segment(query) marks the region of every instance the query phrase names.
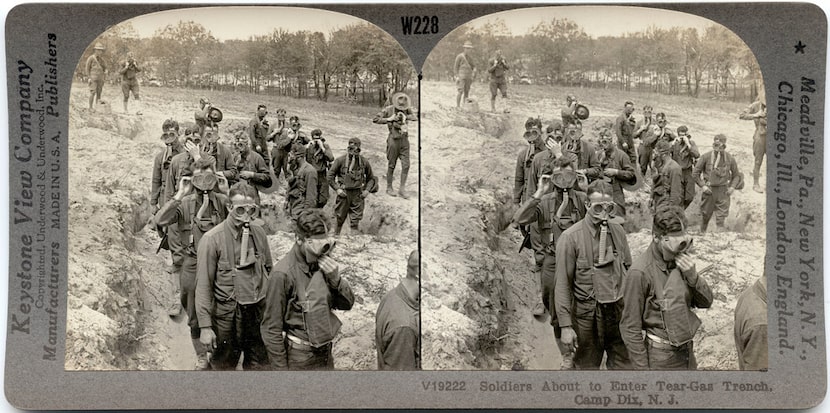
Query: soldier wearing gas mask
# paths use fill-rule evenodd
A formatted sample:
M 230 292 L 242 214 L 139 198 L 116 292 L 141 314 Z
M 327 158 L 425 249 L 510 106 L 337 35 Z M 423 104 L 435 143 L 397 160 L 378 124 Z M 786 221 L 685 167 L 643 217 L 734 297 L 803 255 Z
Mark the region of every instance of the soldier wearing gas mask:
M 220 176 L 219 189 L 222 193 L 227 193 L 230 183 L 237 179 L 237 171 L 232 151 L 218 141 L 219 137 L 218 129 L 214 126 L 205 126 L 203 136 L 196 132 L 185 138 L 184 147 L 185 151 L 173 157 L 171 161 L 171 172 L 168 177 L 168 182 L 174 190 L 178 190 L 178 184 L 185 170 L 190 167 L 193 162 L 201 158 L 203 154 L 212 155 L 216 161 L 215 170 Z
M 259 370 L 268 368 L 268 355 L 260 334 L 265 294 L 265 283 L 272 266 L 272 258 L 264 229 L 252 221 L 257 216 L 259 208 L 255 201 L 256 190 L 245 182 L 240 182 L 230 187 L 227 218 L 204 235 L 199 242 L 197 253 L 197 276 L 195 296 L 195 309 L 200 331 L 200 342 L 211 355 L 210 364 L 214 370 L 235 370 L 242 355 L 244 360 L 242 365 L 244 370 Z
M 586 217 L 564 231 L 556 245 L 555 306 L 560 327 L 563 346 L 574 352 L 574 364 L 576 369 L 599 369 L 604 356 L 608 356 L 605 364 L 608 370 L 629 368 L 629 357 L 620 335 L 619 322 L 623 304 L 622 297 L 622 283 L 626 270 L 631 264 L 630 249 L 622 226 L 612 221 L 616 205 L 613 200 L 613 191 L 610 184 L 603 180 L 596 180 L 587 187 Z
M 583 136 L 582 123 L 578 121 L 577 122 L 566 125 L 564 135 L 561 146 L 563 156 L 555 161 L 559 165 L 570 164 L 574 165 L 575 169 L 587 179 L 582 189 L 586 188 L 588 183 L 599 178 L 602 173 L 602 167 L 596 149 L 593 144 L 582 138 Z
M 148 224 L 154 226 L 162 237 L 162 244 L 159 248 L 164 249 L 164 236 L 167 240 L 166 248 L 171 252 L 172 266 L 169 271 L 171 284 L 170 299 L 168 306 L 168 315 L 175 316 L 181 313 L 179 275 L 182 257 L 180 251 L 181 247 L 178 227 L 175 223 L 166 227 L 159 226 L 155 219 L 155 213 L 172 198 L 175 193 L 175 187 L 170 176 L 173 172 L 172 160 L 185 150 L 179 138 L 179 124 L 174 120 L 168 119 L 163 122 L 163 133 L 161 137 L 166 146 L 164 150 L 159 152 L 154 161 L 150 203 L 154 213 L 148 220 Z
M 672 145 L 669 140 L 664 139 L 657 142 L 654 148 L 653 153 L 652 167 L 654 171 L 651 206 L 653 212 L 662 205 L 670 205 L 683 206 L 684 191 L 682 177 L 682 169 L 672 158 Z
M 279 177 L 282 171 L 288 178 L 288 155 L 292 148 L 295 142 L 305 145 L 310 141 L 304 132 L 300 131 L 301 124 L 298 116 L 291 116 L 289 120 L 288 128 L 281 128 L 279 134 L 275 136 L 275 144 L 272 150 L 271 158 L 275 176 Z
M 634 262 L 623 282 L 624 306 L 619 328 L 631 359 L 633 368 L 659 370 L 695 370 L 697 365 L 693 349 L 693 338 L 701 323 L 691 307 L 709 308 L 713 301 L 713 294 L 706 281 L 697 273 L 693 259 L 690 254 L 693 239 L 687 234 L 683 209 L 678 206 L 661 206 L 655 213 L 652 242 L 647 251 Z
M 603 176 L 608 179 L 613 189 L 613 199 L 618 208 L 614 215 L 622 220 L 626 217 L 625 198 L 621 183 L 632 184 L 636 181 L 635 171 L 628 155 L 614 144 L 610 131 L 605 128 L 602 129 L 598 140 L 599 146 L 599 150 L 598 154 Z
M 405 199 L 409 198 L 405 191 L 410 162 L 410 148 L 407 122 L 416 121 L 416 116 L 410 106 L 409 96 L 402 92 L 397 92 L 391 98 L 392 105 L 386 107 L 374 117 L 373 124 L 386 124 L 389 131 L 386 150 L 388 164 L 387 169 L 387 186 L 386 193 L 391 196 L 395 196 L 393 185 L 394 172 L 398 159 L 400 159 L 401 169 L 400 187 L 397 195 Z
M 377 179 L 373 174 L 371 165 L 365 157 L 361 155 L 361 142 L 359 138 L 350 138 L 348 144 L 348 153 L 336 159 L 328 173 L 327 182 L 337 193 L 335 208 L 335 215 L 337 220 L 335 233 L 339 235 L 345 222 L 348 217 L 352 234 L 358 233 L 358 223 L 362 220 L 365 200 L 369 193 L 377 192 L 378 188 Z
M 241 131 L 235 136 L 233 144 L 235 158 L 234 159 L 234 164 L 237 170 L 237 175 L 239 180 L 244 180 L 257 189 L 257 195 L 256 200 L 259 205 L 260 202 L 259 187 L 267 188 L 271 186 L 272 182 L 267 163 L 258 152 L 251 150 L 249 137 L 245 136 L 245 132 Z
M 331 255 L 336 243 L 329 235 L 326 217 L 321 209 L 308 209 L 299 213 L 296 222 L 296 243 L 283 259 L 272 270 L 266 284 L 266 298 L 261 330 L 270 360 L 270 367 L 275 370 L 330 370 L 334 368 L 332 353 L 332 343 L 339 331 L 341 323 L 332 310 L 350 310 L 354 303 L 354 295 L 348 281 L 341 277 L 339 264 Z
M 700 156 L 697 146 L 688 133 L 688 127 L 682 124 L 677 130 L 677 137 L 671 139 L 672 147 L 672 158 L 681 167 L 682 173 L 683 199 L 681 204 L 685 210 L 693 201 L 695 197 L 695 181 L 693 177 L 693 169 L 697 160 Z
M 544 307 L 551 315 L 551 323 L 563 359 L 561 369 L 573 369 L 573 352 L 563 346 L 561 339 L 561 332 L 556 315 L 554 290 L 556 267 L 556 244 L 564 231 L 585 217 L 587 199 L 587 195 L 576 188 L 577 175 L 570 165 L 560 168 L 553 169 L 551 164 L 547 164 L 543 170 L 538 182 L 537 188 L 533 195 L 519 207 L 513 217 L 513 221 L 522 225 L 535 223 L 539 229 L 541 242 L 543 246 L 541 250 L 544 256 L 540 273 L 541 296 Z
M 183 247 L 183 259 L 180 274 L 181 295 L 180 300 L 188 317 L 192 340 L 197 357 L 196 370 L 205 370 L 209 367 L 206 349 L 199 341 L 200 333 L 195 310 L 195 296 L 197 265 L 197 249 L 202 236 L 224 220 L 227 215 L 228 196 L 216 191 L 219 180 L 214 169 L 215 159 L 209 155 L 205 155 L 191 165 L 192 172 L 181 178 L 177 193 L 158 212 L 155 218 L 160 226 L 176 226 L 179 230 L 179 240 Z
M 333 152 L 323 136 L 321 129 L 314 129 L 311 133 L 311 141 L 307 150 L 306 160 L 317 172 L 317 197 L 315 205 L 316 208 L 323 208 L 328 203 L 329 197 L 329 186 L 327 177 L 331 163 L 334 159 Z
M 695 167 L 693 173 L 697 185 L 701 186 L 701 211 L 702 217 L 701 232 L 706 232 L 711 217 L 714 213 L 718 230 L 725 230 L 725 221 L 728 216 L 731 202 L 731 195 L 742 183 L 741 175 L 734 157 L 725 151 L 727 138 L 724 134 L 719 134 L 714 137 L 713 150 L 702 155 Z
M 556 120 L 547 126 L 544 136 L 544 140 L 545 150 L 534 155 L 526 181 L 537 183 L 542 173 L 542 169 L 547 165 L 562 156 L 561 144 L 564 133 L 564 128 L 561 122 Z
M 318 172 L 306 160 L 308 147 L 299 142 L 295 142 L 287 157 L 289 174 L 287 175 L 288 179 L 288 188 L 286 194 L 286 201 L 285 208 L 288 216 L 295 219 L 302 210 L 315 208 L 317 200 L 317 182 Z

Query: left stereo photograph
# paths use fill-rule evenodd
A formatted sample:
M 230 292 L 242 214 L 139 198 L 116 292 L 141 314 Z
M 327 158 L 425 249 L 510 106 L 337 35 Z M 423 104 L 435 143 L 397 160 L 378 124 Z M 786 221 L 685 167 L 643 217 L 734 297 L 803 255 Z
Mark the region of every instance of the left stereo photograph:
M 68 289 L 65 370 L 414 370 L 420 368 L 420 255 L 418 249 L 418 78 L 411 60 L 394 38 L 377 26 L 348 15 L 322 10 L 288 7 L 207 7 L 165 11 L 135 17 L 108 28 L 90 43 L 74 69 L 68 109 Z

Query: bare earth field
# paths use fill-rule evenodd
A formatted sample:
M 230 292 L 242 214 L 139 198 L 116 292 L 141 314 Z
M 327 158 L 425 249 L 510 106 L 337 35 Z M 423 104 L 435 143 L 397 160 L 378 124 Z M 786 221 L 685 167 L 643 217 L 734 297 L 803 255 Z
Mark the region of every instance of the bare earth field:
M 170 319 L 166 312 L 169 297 L 170 260 L 168 252 L 155 253 L 159 238 L 153 229 L 143 226 L 149 215 L 149 198 L 153 157 L 165 147 L 159 138 L 163 121 L 168 118 L 191 123 L 200 97 L 207 97 L 225 113 L 220 128 L 226 143 L 232 132 L 246 126 L 258 103 L 265 103 L 273 114 L 278 107 L 300 116 L 304 131 L 321 128 L 336 157 L 345 154 L 348 138 L 358 137 L 381 185 L 381 191 L 368 197 L 360 234 L 350 234 L 346 225 L 333 257 L 341 263 L 341 273 L 351 284 L 358 299 L 351 311 L 338 313 L 344 325 L 334 347 L 336 369 L 375 369 L 374 316 L 379 300 L 405 275 L 406 257 L 417 245 L 417 125 L 411 128 L 412 157 L 408 192 L 413 195 L 409 200 L 385 195 L 386 160 L 385 156 L 386 126 L 371 124 L 376 108 L 240 93 L 142 87 L 142 102 L 131 104 L 131 111 L 141 110 L 142 115 L 122 114 L 120 86 L 106 84 L 103 99 L 107 103 L 93 113 L 88 110 L 86 84 L 75 84 L 71 96 L 69 119 L 69 290 L 65 368 L 71 370 L 191 370 L 195 361 L 185 315 Z M 283 216 L 283 199 L 278 192 L 263 197 L 263 214 L 275 263 L 290 249 L 294 239 Z M 333 212 L 333 196 L 326 210 Z M 397 189 L 400 166 L 394 183 Z
M 739 294 L 762 274 L 765 251 L 765 196 L 751 191 L 753 123 L 737 119 L 746 104 L 597 89 L 569 89 L 547 86 L 510 86 L 512 114 L 490 113 L 488 84 L 475 82 L 471 95 L 475 102 L 455 109 L 455 84 L 444 82 L 424 82 L 421 87 L 423 144 L 422 187 L 422 261 L 428 274 L 421 287 L 424 369 L 558 369 L 561 361 L 548 320 L 538 321 L 531 316 L 539 277 L 533 272 L 530 252 L 517 253 L 522 236 L 508 225 L 515 208 L 511 202 L 516 156 L 526 144 L 522 137 L 524 121 L 530 116 L 540 116 L 545 124 L 559 115 L 566 93 L 574 93 L 592 112 L 584 127 L 585 138 L 594 141 L 598 129 L 616 118 L 626 100 L 634 101 L 638 116 L 646 103 L 667 114 L 670 128 L 686 124 L 703 154 L 711 149 L 712 136 L 723 132 L 729 139 L 727 150 L 734 155 L 748 183 L 746 189 L 734 193 L 726 232 L 699 234 L 699 196 L 686 212 L 695 239 L 697 269 L 714 264 L 706 276 L 716 299 L 711 309 L 696 311 L 704 322 L 694 341 L 700 369 L 725 370 L 738 369 L 733 336 L 733 311 Z M 645 251 L 650 239 L 650 216 L 644 215 L 650 195 L 643 191 L 627 194 L 627 208 L 632 214 L 628 239 L 634 257 Z M 499 97 L 498 108 L 505 107 Z

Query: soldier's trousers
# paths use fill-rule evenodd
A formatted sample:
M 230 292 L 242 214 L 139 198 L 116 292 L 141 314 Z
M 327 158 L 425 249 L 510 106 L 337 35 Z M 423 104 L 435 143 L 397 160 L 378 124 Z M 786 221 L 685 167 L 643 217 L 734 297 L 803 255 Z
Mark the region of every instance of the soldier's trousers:
M 646 341 L 646 348 L 647 352 L 649 369 L 654 370 L 697 370 L 697 364 L 693 348 L 693 342 L 691 341 L 681 346 L 673 346 L 669 344 L 659 343 L 647 338 Z
M 682 201 L 684 209 L 688 207 L 693 201 L 695 197 L 696 191 L 696 184 L 693 175 L 693 168 L 682 169 L 681 181 L 683 188 L 683 199 Z
M 407 137 L 402 137 L 398 139 L 395 139 L 390 136 L 387 140 L 387 145 L 386 152 L 388 163 L 387 176 L 387 180 L 391 180 L 398 160 L 400 158 L 402 177 L 406 177 L 410 167 L 410 151 L 409 142 Z
M 337 227 L 340 228 L 349 217 L 350 227 L 357 228 L 360 221 L 362 220 L 364 211 L 365 201 L 362 195 L 362 190 L 358 188 L 356 189 L 344 189 L 344 196 L 337 196 L 335 206 L 335 214 L 337 221 Z
M 644 178 L 651 162 L 653 146 L 642 144 L 639 147 L 639 159 L 640 165 L 641 173 Z
M 619 326 L 622 307 L 622 299 L 614 303 L 602 304 L 591 299 L 586 301 L 575 300 L 573 316 L 573 328 L 576 333 L 578 346 L 575 353 L 574 358 L 576 369 L 584 370 L 599 369 L 604 355 L 607 355 L 606 366 L 608 370 L 632 368 L 627 349 L 621 337 Z
M 285 340 L 287 362 L 289 370 L 333 370 L 334 366 L 332 352 L 332 344 L 330 343 L 318 348 L 296 343 L 287 339 Z
M 729 213 L 731 199 L 727 192 L 728 186 L 725 185 L 721 186 L 711 186 L 711 193 L 702 193 L 701 199 L 702 229 L 705 229 L 714 212 L 717 225 L 723 226 Z
M 753 176 L 754 180 L 757 180 L 760 174 L 761 165 L 762 165 L 766 151 L 766 135 L 762 134 L 756 133 L 753 140 L 753 147 L 754 161 Z
M 198 325 L 195 308 L 195 293 L 197 264 L 196 257 L 185 254 L 180 273 L 180 281 L 181 289 L 180 298 L 183 309 L 184 308 L 188 318 L 188 326 L 190 327 L 191 339 L 198 339 L 200 336 L 200 329 Z
M 317 188 L 317 192 L 318 196 L 316 206 L 318 208 L 322 208 L 326 206 L 328 202 L 330 189 L 328 182 L 327 175 L 326 171 L 318 171 Z
M 239 362 L 240 356 L 244 353 L 243 370 L 263 370 L 269 368 L 269 358 L 260 331 L 260 324 L 262 319 L 263 301 L 258 303 L 245 305 L 239 304 L 235 301 L 223 302 L 216 301 L 213 316 L 213 329 L 216 334 L 217 346 L 210 361 L 214 370 L 234 370 Z
M 282 172 L 287 178 L 287 156 L 288 152 L 280 148 L 274 147 L 272 150 L 271 158 L 273 170 L 276 177 L 279 178 Z

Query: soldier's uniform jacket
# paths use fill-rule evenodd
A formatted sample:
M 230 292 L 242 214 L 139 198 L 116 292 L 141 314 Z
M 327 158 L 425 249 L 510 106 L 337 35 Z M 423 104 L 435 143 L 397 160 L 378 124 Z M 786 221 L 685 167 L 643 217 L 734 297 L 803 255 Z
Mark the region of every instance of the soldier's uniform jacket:
M 694 175 L 696 183 L 701 187 L 708 184 L 710 187 L 721 186 L 734 186 L 737 182 L 739 171 L 734 157 L 725 151 L 722 152 L 722 157 L 717 168 L 714 167 L 715 155 L 715 151 L 710 151 L 701 156 L 697 164 L 694 169 Z
M 687 146 L 681 142 L 680 138 L 674 138 L 671 154 L 673 160 L 674 159 L 683 170 L 690 169 L 694 167 L 697 160 L 700 156 L 697 146 L 693 140 L 689 139 L 690 146 Z
M 617 302 L 622 296 L 622 281 L 625 270 L 630 266 L 632 261 L 629 246 L 622 226 L 612 222 L 608 223 L 608 242 L 607 249 L 604 253 L 606 257 L 613 256 L 613 261 L 603 266 L 598 266 L 600 228 L 593 227 L 586 217 L 563 232 L 556 245 L 555 307 L 560 326 L 564 328 L 574 325 L 573 319 L 580 315 L 572 313 L 575 300 L 583 301 L 594 300 L 600 303 Z M 614 251 L 609 256 L 609 251 Z
M 768 370 L 768 355 L 767 330 L 768 326 L 767 313 L 767 288 L 758 280 L 739 296 L 735 310 L 734 325 L 734 337 L 737 349 L 739 368 L 743 370 Z
M 223 221 L 227 216 L 228 196 L 214 191 L 208 194 L 210 205 L 209 212 L 198 221 L 195 216 L 203 204 L 203 195 L 199 193 L 191 193 L 179 201 L 174 198 L 170 199 L 159 211 L 156 216 L 158 225 L 166 226 L 177 222 L 182 244 L 185 248 L 185 252 L 195 257 L 197 248 L 200 240 L 205 233 Z M 193 249 L 186 248 L 192 243 Z M 193 241 L 189 238 L 193 235 Z
M 293 141 L 288 132 L 292 129 L 285 127 L 287 128 L 283 128 L 277 136 L 275 144 L 277 148 L 286 151 L 290 151 L 291 146 L 294 142 L 298 142 L 304 145 L 308 144 L 310 142 L 310 138 L 302 131 L 296 131 Z
M 682 183 L 682 170 L 678 164 L 672 159 L 667 159 L 660 171 L 654 178 L 654 182 L 652 196 L 652 203 L 654 210 L 664 204 L 682 206 L 684 190 Z
M 416 119 L 415 115 L 411 107 L 401 111 L 390 105 L 381 110 L 373 119 L 373 123 L 380 124 L 387 124 L 389 132 L 388 139 L 395 139 L 408 138 L 408 132 L 402 131 L 403 122 L 396 120 L 390 122 L 385 119 L 400 112 L 404 113 L 409 121 Z
M 577 154 L 577 164 L 574 168 L 583 170 L 589 182 L 597 179 L 601 176 L 602 168 L 595 146 L 583 138 L 580 141 L 577 152 L 567 151 Z M 566 149 L 563 149 L 563 153 L 565 153 Z
M 535 156 L 546 150 L 544 144 L 537 144 L 532 146 L 533 153 L 528 154 L 531 149 L 530 145 L 526 145 L 518 154 L 514 178 L 514 191 L 513 198 L 515 203 L 520 203 L 526 200 L 535 192 L 537 181 L 533 179 L 531 171 Z
M 340 189 L 348 190 L 353 189 L 367 190 L 371 192 L 377 191 L 377 180 L 373 173 L 371 166 L 367 159 L 361 155 L 357 155 L 357 160 L 356 164 L 352 166 L 352 170 L 349 172 L 350 160 L 348 154 L 339 157 L 335 160 L 330 169 L 327 177 L 329 185 L 336 191 Z
M 160 151 L 154 159 L 150 204 L 153 206 L 160 206 L 165 204 L 174 194 L 173 187 L 170 183 L 169 176 L 171 172 L 172 159 L 184 150 L 181 145 L 173 145 L 165 150 Z
M 536 222 L 540 231 L 541 241 L 547 254 L 551 255 L 555 254 L 555 245 L 563 232 L 577 222 L 584 218 L 586 212 L 585 207 L 587 196 L 584 192 L 573 189 L 566 192 L 570 202 L 558 219 L 556 216 L 566 194 L 566 193 L 558 189 L 550 193 L 543 195 L 540 199 L 530 198 L 521 205 L 514 215 L 516 222 L 523 225 Z
M 256 114 L 253 119 L 249 122 L 248 129 L 249 139 L 251 143 L 251 149 L 255 151 L 257 146 L 261 147 L 259 153 L 267 153 L 267 138 L 271 127 L 263 125 Z
M 313 166 L 318 172 L 325 173 L 327 172 L 331 163 L 335 159 L 329 145 L 325 141 L 324 139 L 320 139 L 319 141 L 322 142 L 323 148 L 319 148 L 316 143 L 318 140 L 312 140 L 310 145 L 307 150 L 306 158 L 307 162 Z
M 406 293 L 403 286 L 399 284 L 396 288 L 389 292 L 382 300 L 378 306 L 376 317 L 376 342 L 378 365 L 378 370 L 415 370 L 420 368 L 420 322 L 419 303 L 411 299 Z
M 612 195 L 614 202 L 621 206 L 625 206 L 625 199 L 623 189 L 621 183 L 632 184 L 636 181 L 636 177 L 634 169 L 628 156 L 621 149 L 613 148 L 613 152 L 609 155 L 605 154 L 601 162 L 602 169 L 611 168 L 619 170 L 616 176 L 611 177 Z
M 269 246 L 264 229 L 255 223 L 250 223 L 250 235 L 247 257 L 255 265 L 240 266 L 242 228 L 233 228 L 229 221 L 225 220 L 205 234 L 199 242 L 197 260 L 197 277 L 195 302 L 197 318 L 200 328 L 212 326 L 215 306 L 215 302 L 235 302 L 244 305 L 260 302 L 265 296 L 264 283 L 273 264 Z
M 293 208 L 294 203 L 299 202 L 300 209 L 311 208 L 315 208 L 317 199 L 317 184 L 318 174 L 314 167 L 305 162 L 294 174 L 289 180 L 289 188 L 287 192 L 287 197 L 289 202 Z

